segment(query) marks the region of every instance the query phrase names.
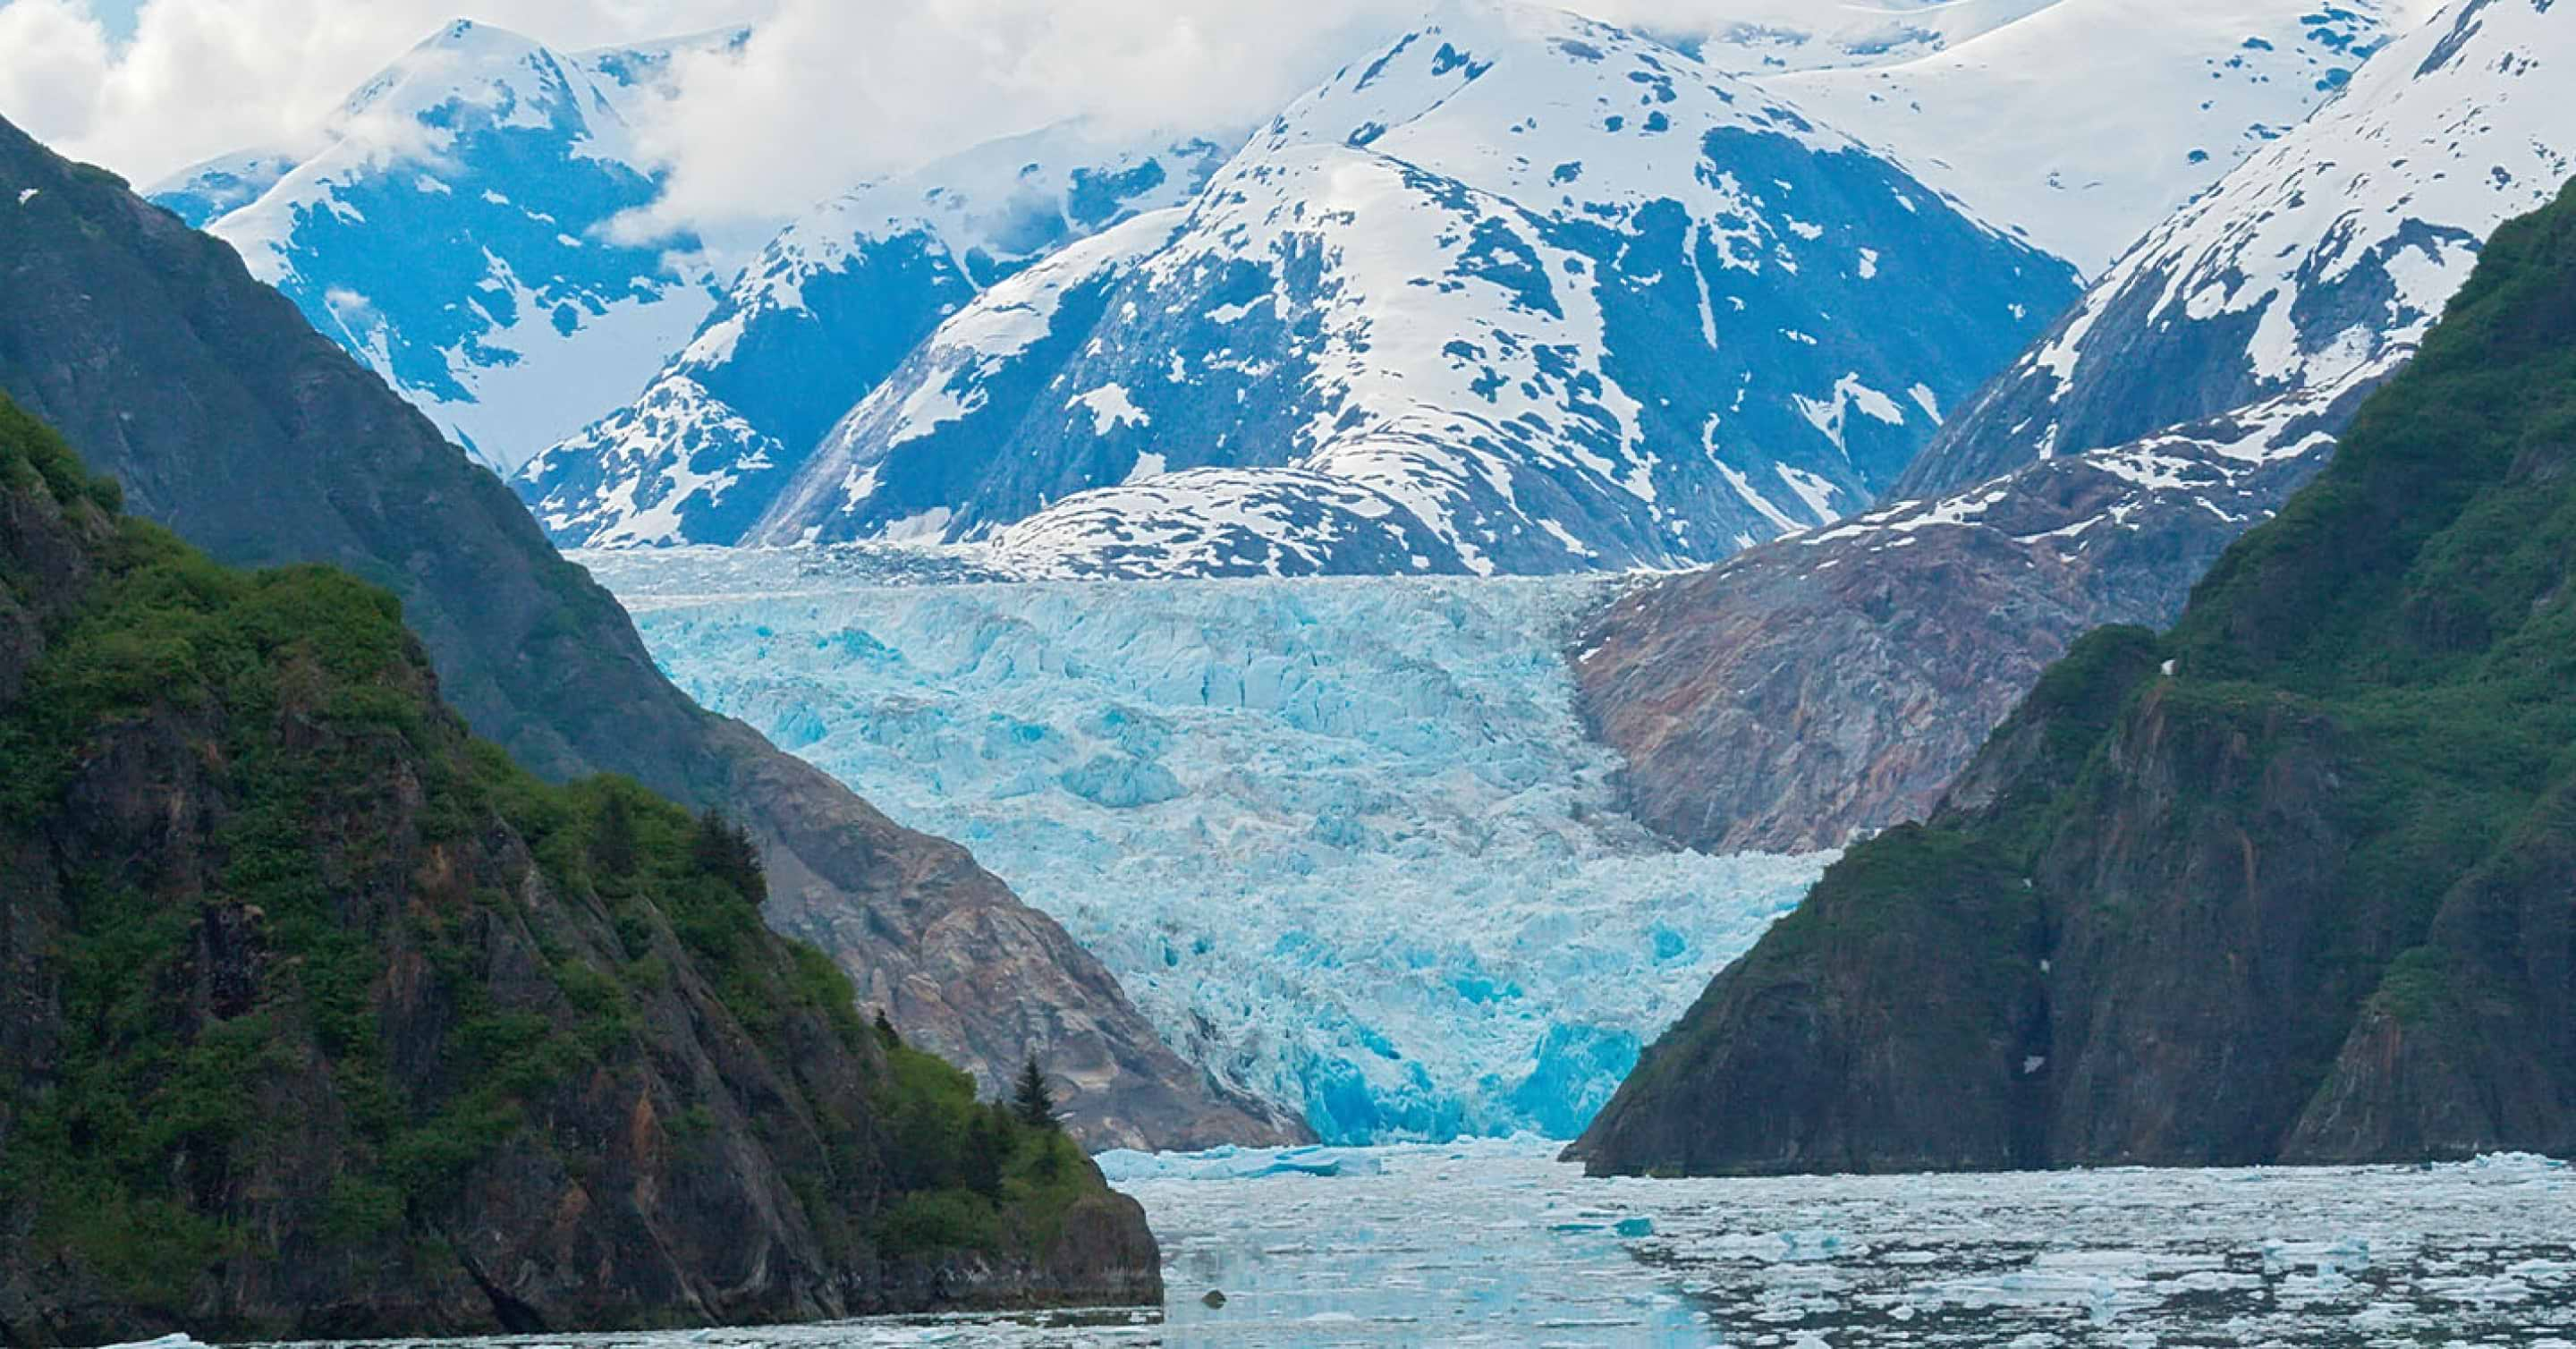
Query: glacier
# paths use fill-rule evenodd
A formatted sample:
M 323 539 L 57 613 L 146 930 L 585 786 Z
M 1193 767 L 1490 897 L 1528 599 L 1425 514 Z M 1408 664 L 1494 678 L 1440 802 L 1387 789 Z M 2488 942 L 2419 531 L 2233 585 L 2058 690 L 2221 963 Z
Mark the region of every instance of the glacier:
M 1171 1045 L 1221 1083 L 1283 1105 L 1328 1143 L 1580 1132 L 1656 1036 L 1722 967 L 1795 906 L 1832 856 L 1707 856 L 1671 849 L 1619 810 L 1616 756 L 1587 739 L 1576 715 L 1561 635 L 1622 581 L 1605 577 L 917 584 L 887 573 L 866 550 L 577 553 L 630 607 L 655 658 L 684 690 L 858 788 L 903 824 L 953 838 L 1101 957 Z

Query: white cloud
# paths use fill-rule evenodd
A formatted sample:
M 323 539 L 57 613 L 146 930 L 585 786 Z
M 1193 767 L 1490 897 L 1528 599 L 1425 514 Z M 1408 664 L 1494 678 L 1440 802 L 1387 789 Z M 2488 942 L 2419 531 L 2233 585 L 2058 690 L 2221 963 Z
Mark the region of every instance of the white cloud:
M 82 7 L 67 0 L 11 0 L 0 8 L 0 113 L 17 121 L 29 133 L 43 139 L 60 139 L 84 132 L 98 116 L 100 74 L 110 62 L 105 30 Z
M 685 74 L 687 93 L 647 142 L 677 168 L 665 216 L 703 224 L 742 209 L 758 214 L 790 209 L 861 179 L 907 168 L 993 138 L 1081 115 L 1114 129 L 1204 132 L 1255 126 L 1337 68 L 1421 18 L 1435 0 L 776 0 L 776 10 L 742 53 L 701 57 Z M 1671 34 L 1706 34 L 1745 21 L 1818 26 L 1826 0 L 1555 0 L 1561 6 Z M 1926 5 L 2028 10 L 2050 0 L 1884 0 L 1834 22 L 1886 24 L 1890 12 Z
M 761 12 L 767 0 L 454 0 L 144 0 L 130 42 L 113 42 L 89 0 L 0 0 L 0 114 L 67 154 L 103 164 L 141 183 L 219 153 L 287 142 L 311 131 L 363 81 L 451 17 L 483 18 L 569 48 L 710 28 Z
M 926 0 L 854 4 L 844 0 L 784 0 L 739 56 L 705 55 L 683 72 L 685 94 L 646 142 L 675 166 L 668 214 L 693 221 L 719 218 L 729 210 L 790 208 L 841 186 L 1069 117 L 1086 116 L 1114 128 L 1196 132 L 1253 126 L 1368 44 L 1396 30 L 1420 3 L 1403 0 Z
M 1251 127 L 1344 61 L 1418 17 L 1431 0 L 144 0 L 130 41 L 114 41 L 88 0 L 0 0 L 0 112 L 65 151 L 146 182 L 211 155 L 290 143 L 313 131 L 359 83 L 452 17 L 479 18 L 567 51 L 756 21 L 759 32 L 740 54 L 693 57 L 683 72 L 685 94 L 643 138 L 675 171 L 662 221 L 716 229 L 781 215 L 869 176 L 900 170 L 987 139 L 1083 114 L 1114 128 L 1195 131 Z M 1713 31 L 1738 20 L 1827 19 L 1821 0 L 1575 0 L 1577 8 L 1670 31 Z M 2028 10 L 2048 0 L 1883 0 L 1863 11 L 1874 23 L 1908 11 Z

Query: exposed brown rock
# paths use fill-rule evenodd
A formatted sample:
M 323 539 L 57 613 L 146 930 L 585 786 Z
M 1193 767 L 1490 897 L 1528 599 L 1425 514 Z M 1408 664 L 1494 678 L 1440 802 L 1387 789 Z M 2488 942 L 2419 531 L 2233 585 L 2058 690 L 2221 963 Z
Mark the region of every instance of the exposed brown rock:
M 2166 625 L 2180 612 L 2192 586 L 2235 537 L 2262 520 L 2323 464 L 2355 398 L 2274 405 L 2100 454 L 2052 461 L 1937 501 L 1898 506 L 1843 525 L 1766 544 L 1714 568 L 1637 588 L 1596 617 L 1576 641 L 1579 706 L 1595 736 L 1625 756 L 1624 793 L 1640 820 L 1679 844 L 1709 852 L 1816 852 L 1926 814 L 2048 665 L 2081 633 L 2106 624 Z

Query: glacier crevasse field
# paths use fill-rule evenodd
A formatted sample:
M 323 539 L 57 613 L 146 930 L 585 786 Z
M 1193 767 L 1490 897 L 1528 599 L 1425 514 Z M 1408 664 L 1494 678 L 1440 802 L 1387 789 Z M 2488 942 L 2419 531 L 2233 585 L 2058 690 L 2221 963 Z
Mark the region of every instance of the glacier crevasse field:
M 1132 583 L 895 584 L 848 554 L 677 552 L 580 556 L 629 606 L 656 657 L 685 691 L 837 775 L 904 824 L 954 839 L 1099 955 L 1175 1047 L 1218 1079 L 1287 1106 L 1328 1142 L 1579 1133 L 1655 1037 L 1724 965 L 1795 905 L 1830 857 L 1709 857 L 1672 850 L 1619 811 L 1615 756 L 1583 737 L 1559 640 L 1566 624 L 1616 580 L 1317 579 Z

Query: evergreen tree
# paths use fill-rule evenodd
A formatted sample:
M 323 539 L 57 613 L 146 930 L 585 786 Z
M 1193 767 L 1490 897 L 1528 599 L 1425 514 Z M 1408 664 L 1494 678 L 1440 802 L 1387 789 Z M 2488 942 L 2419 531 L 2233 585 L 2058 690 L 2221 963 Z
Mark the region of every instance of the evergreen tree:
M 1031 1055 L 1018 1081 L 1013 1103 L 1014 1112 L 1022 1123 L 1032 1128 L 1052 1132 L 1062 1128 L 1050 1090 L 1036 1059 Z
M 724 879 L 755 905 L 765 904 L 767 896 L 765 873 L 758 847 L 747 828 L 712 808 L 700 817 L 692 845 L 694 859 L 701 868 Z
M 603 877 L 630 877 L 640 864 L 641 849 L 631 804 L 626 793 L 612 783 L 608 788 L 598 823 L 591 839 L 589 853 L 594 869 Z
M 1012 1111 L 997 1102 L 978 1112 L 969 1137 L 963 1167 L 963 1180 L 966 1188 L 995 1200 L 1002 1198 L 1005 1165 L 1014 1147 Z
M 890 1050 L 901 1047 L 903 1041 L 882 1006 L 875 1011 L 874 1029 L 883 1047 Z

